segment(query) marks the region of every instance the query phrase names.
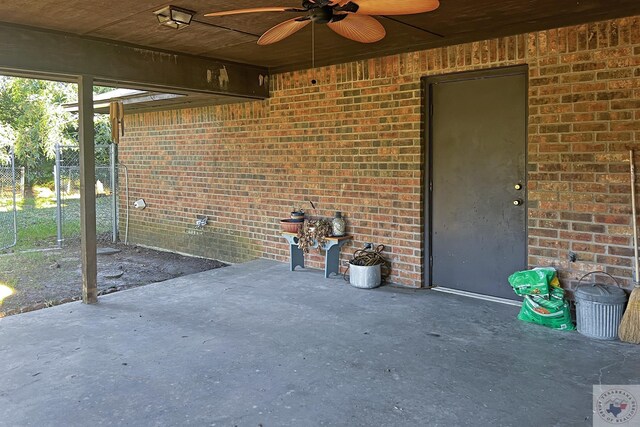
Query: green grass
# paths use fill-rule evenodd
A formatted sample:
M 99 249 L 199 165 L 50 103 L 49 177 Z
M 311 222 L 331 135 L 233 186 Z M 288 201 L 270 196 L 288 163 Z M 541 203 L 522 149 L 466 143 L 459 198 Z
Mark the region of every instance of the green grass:
M 33 197 L 20 198 L 17 202 L 17 218 L 18 232 L 17 245 L 11 249 L 17 251 L 53 247 L 57 246 L 57 227 L 55 194 L 45 187 L 33 187 Z M 62 207 L 63 213 L 63 239 L 77 238 L 80 236 L 80 201 L 78 197 L 70 197 L 65 199 Z M 13 242 L 13 225 L 12 198 L 0 198 L 0 246 Z M 98 197 L 96 205 L 97 233 L 106 233 L 111 231 L 111 197 Z

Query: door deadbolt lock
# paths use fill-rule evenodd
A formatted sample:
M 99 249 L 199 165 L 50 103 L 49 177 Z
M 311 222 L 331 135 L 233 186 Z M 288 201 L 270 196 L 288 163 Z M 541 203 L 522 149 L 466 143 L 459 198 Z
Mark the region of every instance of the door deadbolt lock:
M 522 184 L 518 183 L 519 184 L 515 184 L 514 188 L 516 189 L 514 190 L 522 190 L 523 187 Z
M 519 199 L 515 199 L 513 202 L 514 207 L 515 206 L 519 206 L 523 204 L 523 201 Z

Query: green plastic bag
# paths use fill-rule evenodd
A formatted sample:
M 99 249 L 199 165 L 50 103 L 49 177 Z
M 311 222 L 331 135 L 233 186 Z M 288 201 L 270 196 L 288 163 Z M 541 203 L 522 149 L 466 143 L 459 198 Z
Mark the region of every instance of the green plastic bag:
M 563 294 L 562 289 L 558 289 L 553 297 L 549 299 L 539 296 L 526 295 L 520 312 L 517 319 L 527 322 L 533 323 L 559 330 L 565 330 L 570 331 L 576 329 L 572 322 L 568 303 L 564 299 L 563 295 L 558 299 L 560 292 Z
M 563 289 L 559 287 L 552 287 L 549 294 L 549 298 L 552 300 L 559 300 L 564 302 L 565 298 L 565 293 Z
M 555 275 L 555 270 L 551 268 L 541 268 L 539 269 L 529 270 L 513 273 L 508 279 L 509 282 L 516 294 L 521 296 L 530 295 L 549 295 L 549 284 L 553 279 Z
M 555 269 L 551 267 L 546 267 L 513 273 L 509 278 L 509 282 L 513 288 L 515 293 L 524 297 L 522 307 L 517 319 L 524 321 L 560 330 L 575 330 L 575 326 L 571 320 L 569 305 L 565 298 L 564 291 L 560 286 Z
M 545 309 L 549 310 L 551 312 L 556 312 L 562 308 L 566 302 L 564 297 L 565 291 L 561 288 L 555 288 L 551 287 L 548 295 L 531 295 L 529 296 L 533 302 Z

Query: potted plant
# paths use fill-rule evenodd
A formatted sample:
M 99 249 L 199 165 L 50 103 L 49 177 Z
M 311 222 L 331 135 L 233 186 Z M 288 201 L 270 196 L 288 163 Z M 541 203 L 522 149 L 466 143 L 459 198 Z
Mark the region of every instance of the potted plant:
M 294 206 L 290 214 L 290 217 L 291 221 L 296 222 L 303 222 L 305 218 L 305 213 L 303 208 Z
M 295 205 L 290 213 L 290 217 L 285 219 L 280 220 L 282 231 L 290 233 L 298 233 L 302 228 L 303 223 L 305 219 L 305 210 L 300 206 Z M 312 208 L 315 209 L 313 202 L 309 201 Z

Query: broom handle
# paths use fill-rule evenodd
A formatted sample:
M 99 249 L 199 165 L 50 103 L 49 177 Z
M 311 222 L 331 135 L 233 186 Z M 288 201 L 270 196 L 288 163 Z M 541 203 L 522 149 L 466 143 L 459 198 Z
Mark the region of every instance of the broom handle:
M 636 198 L 635 195 L 635 180 L 634 151 L 630 149 L 630 163 L 631 185 L 632 208 L 633 218 L 633 227 L 634 249 L 634 262 L 635 274 L 634 280 L 636 287 L 640 283 L 638 275 L 639 271 L 638 247 L 637 226 Z

